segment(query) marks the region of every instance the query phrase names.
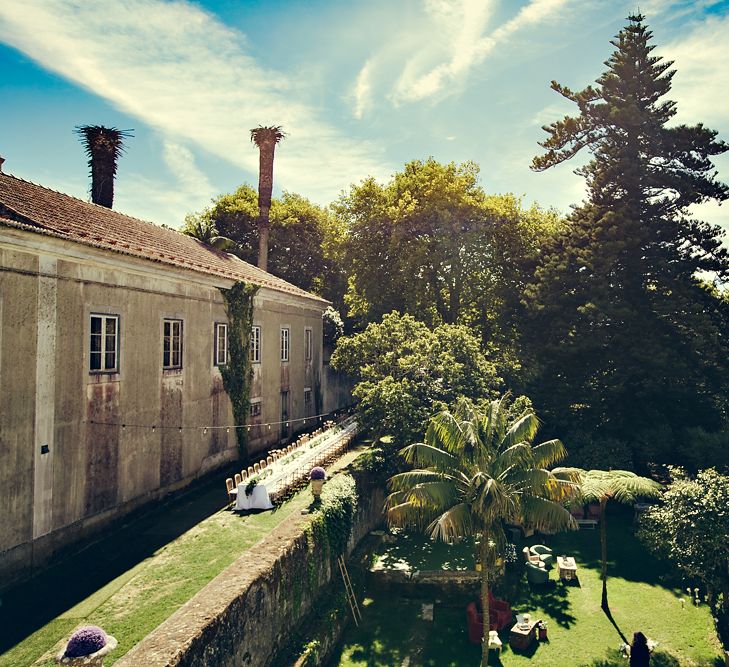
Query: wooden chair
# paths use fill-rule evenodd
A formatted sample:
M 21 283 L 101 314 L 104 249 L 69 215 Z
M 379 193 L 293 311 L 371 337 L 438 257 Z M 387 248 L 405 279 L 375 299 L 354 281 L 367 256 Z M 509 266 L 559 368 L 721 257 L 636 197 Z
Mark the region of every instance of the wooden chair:
M 248 469 L 248 477 L 252 477 L 255 473 L 253 466 L 249 466 Z
M 237 487 L 234 486 L 233 478 L 227 478 L 225 481 L 226 485 L 226 489 L 228 496 L 229 502 L 235 502 L 237 498 Z
M 242 478 L 240 474 L 239 473 L 235 473 L 234 477 L 234 481 L 236 489 L 237 489 L 237 486 L 242 482 Z

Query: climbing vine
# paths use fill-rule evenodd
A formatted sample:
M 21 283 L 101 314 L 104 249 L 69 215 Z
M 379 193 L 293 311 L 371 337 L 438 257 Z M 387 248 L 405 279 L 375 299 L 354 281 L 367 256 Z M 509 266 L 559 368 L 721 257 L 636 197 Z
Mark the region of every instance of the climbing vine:
M 224 387 L 231 401 L 235 423 L 243 425 L 247 422 L 250 406 L 250 394 L 252 378 L 252 370 L 250 356 L 250 339 L 253 317 L 253 299 L 258 290 L 257 286 L 237 281 L 230 289 L 220 288 L 229 322 L 228 348 L 229 352 L 228 364 L 220 367 Z M 244 428 L 237 428 L 236 435 L 241 459 L 248 463 L 248 431 Z

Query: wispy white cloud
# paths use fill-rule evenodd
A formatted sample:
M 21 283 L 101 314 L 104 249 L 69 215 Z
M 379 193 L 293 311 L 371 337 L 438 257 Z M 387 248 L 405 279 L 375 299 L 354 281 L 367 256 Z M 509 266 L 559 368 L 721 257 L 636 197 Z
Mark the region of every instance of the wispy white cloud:
M 547 20 L 556 15 L 570 0 L 531 0 L 512 18 L 489 34 L 484 34 L 491 17 L 494 3 L 486 0 L 425 0 L 426 8 L 434 26 L 443 37 L 440 42 L 428 43 L 406 63 L 393 95 L 395 103 L 421 100 L 442 91 L 447 84 L 462 81 L 474 67 L 480 65 L 499 46 L 520 30 Z M 427 64 L 434 56 L 446 59 L 434 66 Z
M 673 79 L 673 88 L 669 96 L 677 102 L 678 113 L 676 117 L 680 122 L 715 124 L 723 126 L 725 139 L 729 129 L 729 97 L 726 93 L 729 88 L 729 41 L 725 38 L 729 32 L 729 16 L 711 17 L 696 25 L 693 30 L 686 35 L 656 49 L 657 53 L 675 62 L 676 73 Z
M 245 36 L 223 25 L 216 17 L 183 0 L 131 0 L 121 3 L 98 0 L 26 0 L 21 3 L 0 3 L 0 40 L 19 49 L 46 68 L 87 89 L 173 139 L 178 148 L 167 149 L 167 159 L 181 165 L 179 145 L 203 149 L 253 174 L 257 169 L 257 154 L 248 141 L 249 129 L 260 124 L 281 124 L 289 135 L 277 153 L 276 176 L 277 184 L 327 202 L 342 188 L 367 174 L 380 175 L 391 170 L 383 160 L 383 147 L 373 142 L 351 138 L 323 119 L 304 98 L 304 92 L 280 72 L 264 68 L 249 54 Z
M 353 91 L 353 97 L 354 103 L 353 114 L 355 118 L 361 119 L 372 105 L 372 85 L 371 81 L 372 69 L 372 60 L 367 60 L 361 69 L 356 80 Z
M 193 153 L 185 146 L 170 140 L 165 140 L 163 148 L 163 157 L 182 189 L 197 201 L 209 199 L 216 194 L 214 189 L 208 179 L 196 165 Z

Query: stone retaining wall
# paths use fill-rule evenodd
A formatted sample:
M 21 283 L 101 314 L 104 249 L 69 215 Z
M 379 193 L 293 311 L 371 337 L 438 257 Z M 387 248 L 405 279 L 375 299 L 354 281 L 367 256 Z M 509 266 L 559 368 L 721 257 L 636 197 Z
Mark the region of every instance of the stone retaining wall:
M 237 667 L 242 666 L 269 667 L 279 651 L 285 648 L 292 631 L 308 614 L 319 592 L 338 572 L 323 549 L 317 546 L 310 548 L 305 531 L 309 516 L 295 515 L 286 521 L 261 542 L 248 551 L 115 664 L 119 667 Z M 350 552 L 361 538 L 381 522 L 384 495 L 381 489 L 370 489 L 360 492 L 359 507 L 349 545 Z

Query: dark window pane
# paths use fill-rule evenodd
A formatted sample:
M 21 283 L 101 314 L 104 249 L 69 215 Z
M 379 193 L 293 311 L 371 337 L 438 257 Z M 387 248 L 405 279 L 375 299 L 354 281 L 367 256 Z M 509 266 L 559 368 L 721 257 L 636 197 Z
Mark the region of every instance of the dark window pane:
M 92 353 L 99 352 L 101 351 L 101 334 L 91 334 L 90 349 Z
M 101 356 L 100 352 L 92 352 L 90 356 L 90 370 L 101 370 Z
M 91 334 L 100 334 L 102 325 L 101 317 L 91 317 Z
M 113 351 L 107 351 L 105 355 L 105 370 L 114 370 L 116 367 L 116 353 Z

